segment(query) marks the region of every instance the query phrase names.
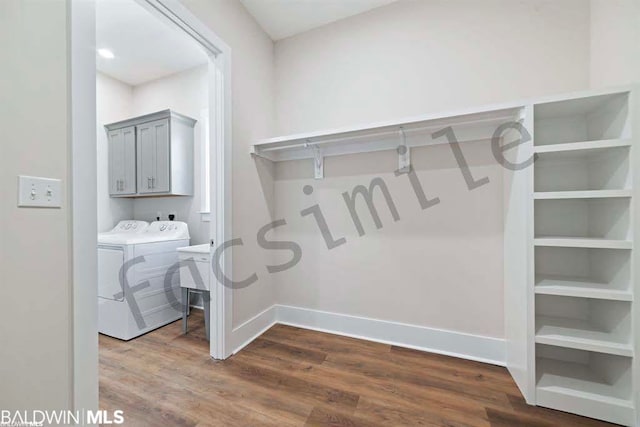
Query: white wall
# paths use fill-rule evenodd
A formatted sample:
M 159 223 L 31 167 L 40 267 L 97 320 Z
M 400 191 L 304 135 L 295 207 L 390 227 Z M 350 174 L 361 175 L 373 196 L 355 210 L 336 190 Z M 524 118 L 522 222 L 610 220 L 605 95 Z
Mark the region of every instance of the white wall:
M 132 97 L 132 117 L 155 112 L 168 108 L 197 120 L 194 130 L 194 197 L 186 197 L 137 198 L 134 202 L 134 218 L 139 220 L 154 221 L 158 212 L 161 212 L 161 220 L 167 220 L 168 213 L 175 212 L 177 220 L 186 222 L 189 227 L 192 245 L 209 242 L 209 223 L 202 221 L 200 216 L 202 196 L 201 169 L 203 141 L 204 137 L 202 115 L 203 110 L 208 108 L 208 65 L 204 65 L 134 87 Z
M 275 275 L 279 303 L 494 337 L 503 337 L 503 266 L 502 169 L 492 157 L 487 143 L 462 145 L 475 177 L 489 177 L 491 183 L 469 192 L 448 146 L 415 149 L 411 159 L 428 196 L 440 196 L 441 204 L 422 212 L 406 177 L 393 177 L 398 157 L 390 152 L 325 159 L 325 180 L 313 181 L 310 161 L 282 162 L 276 166 L 276 216 L 286 218 L 290 225 L 277 230 L 278 239 L 298 241 L 304 250 L 301 264 L 286 272 Z M 586 88 L 589 83 L 589 3 L 584 1 L 436 0 L 428 1 L 402 1 L 295 36 L 276 43 L 276 107 L 279 133 L 285 134 L 367 122 Z M 369 217 L 365 236 L 359 238 L 340 194 L 359 184 L 367 185 L 377 175 L 387 182 L 402 219 L 394 224 L 382 198 L 376 200 L 385 227 L 377 231 Z M 346 237 L 347 243 L 328 252 L 312 218 L 300 218 L 300 210 L 319 202 L 336 237 Z M 305 183 L 316 187 L 311 197 L 301 193 Z M 360 216 L 369 216 L 361 201 Z
M 595 88 L 626 84 L 640 81 L 640 2 L 633 0 L 591 0 L 591 54 L 590 59 L 591 69 L 591 86 Z
M 118 221 L 132 219 L 134 214 L 133 199 L 113 198 L 109 196 L 109 173 L 108 150 L 108 137 L 104 125 L 132 117 L 132 87 L 120 81 L 98 72 L 96 79 L 96 107 L 97 141 L 97 190 L 98 232 L 111 230 Z
M 589 3 L 582 0 L 551 1 L 547 0 L 514 1 L 510 0 L 402 0 L 396 3 L 283 40 L 276 43 L 276 88 L 278 133 L 283 134 L 413 115 L 580 89 L 589 86 Z
M 67 4 L 63 1 L 8 0 L 0 2 L 0 38 L 2 42 L 3 64 L 0 70 L 0 126 L 3 136 L 3 152 L 0 158 L 0 230 L 0 405 L 4 410 L 23 409 L 67 409 L 71 407 L 72 386 L 71 259 L 69 181 L 69 123 L 67 23 Z M 62 209 L 33 209 L 17 207 L 17 177 L 21 174 L 62 179 Z
M 385 152 L 344 156 L 325 159 L 325 180 L 311 180 L 311 164 L 307 162 L 286 162 L 278 166 L 276 178 L 277 216 L 287 219 L 288 226 L 277 229 L 277 239 L 297 242 L 302 246 L 303 258 L 297 266 L 285 272 L 274 275 L 278 288 L 278 300 L 281 304 L 496 337 L 501 337 L 503 332 L 502 239 L 502 168 L 494 161 L 488 141 L 462 145 L 476 178 L 488 177 L 491 183 L 469 192 L 448 145 L 412 150 L 412 162 L 429 198 L 440 197 L 440 204 L 423 211 L 406 176 L 395 177 L 393 172 L 397 166 L 397 158 Z M 395 223 L 383 199 L 378 193 L 374 200 L 384 226 L 377 230 L 363 200 L 358 201 L 358 209 L 366 234 L 359 237 L 341 194 L 361 184 L 367 186 L 376 177 L 382 178 L 387 184 L 401 219 Z M 335 238 L 346 238 L 346 244 L 327 251 L 313 218 L 300 216 L 300 211 L 316 203 L 320 205 Z M 307 183 L 315 188 L 312 196 L 305 196 L 301 190 Z

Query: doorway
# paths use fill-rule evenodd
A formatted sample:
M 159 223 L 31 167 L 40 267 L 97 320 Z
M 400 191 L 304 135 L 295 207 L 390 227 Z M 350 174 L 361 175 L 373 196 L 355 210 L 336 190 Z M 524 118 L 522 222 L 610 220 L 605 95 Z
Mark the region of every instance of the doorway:
M 96 50 L 109 48 L 98 44 L 96 37 L 96 15 L 99 11 L 99 4 L 95 1 L 69 2 L 71 73 L 71 158 L 72 182 L 69 190 L 72 211 L 73 271 L 73 322 L 74 330 L 73 345 L 74 407 L 79 410 L 97 407 L 98 400 L 97 313 L 97 286 L 96 237 L 109 219 L 104 219 L 105 204 L 98 205 L 100 196 L 96 191 L 99 180 L 100 166 L 96 160 L 98 154 L 96 129 L 104 124 L 96 120 L 96 74 L 98 70 Z M 200 147 L 201 158 L 197 169 L 201 172 L 208 168 L 209 174 L 200 173 L 194 174 L 197 189 L 209 196 L 198 201 L 198 219 L 202 222 L 200 239 L 213 246 L 231 238 L 231 187 L 230 183 L 231 149 L 231 121 L 230 48 L 178 2 L 173 0 L 129 0 L 137 7 L 142 8 L 169 31 L 176 32 L 192 41 L 206 56 L 202 72 L 208 87 L 206 95 L 209 107 L 200 111 L 196 119 L 209 125 L 201 127 L 208 136 L 209 145 Z M 211 282 L 211 328 L 209 350 L 211 357 L 221 360 L 229 356 L 227 341 L 231 325 L 232 291 L 214 279 Z M 219 270 L 230 277 L 232 252 L 228 249 L 217 261 Z M 208 198 L 209 209 L 202 201 Z

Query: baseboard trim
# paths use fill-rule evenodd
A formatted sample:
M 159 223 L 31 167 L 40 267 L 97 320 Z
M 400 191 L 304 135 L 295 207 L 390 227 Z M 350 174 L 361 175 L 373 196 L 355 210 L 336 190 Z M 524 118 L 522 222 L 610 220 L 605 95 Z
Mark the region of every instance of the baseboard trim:
M 282 324 L 339 335 L 440 354 L 502 366 L 506 366 L 506 345 L 504 339 L 489 337 L 382 320 L 284 305 L 274 305 L 234 329 L 232 340 L 235 354 L 275 324 Z
M 241 350 L 277 323 L 276 318 L 276 305 L 273 305 L 240 325 L 232 330 L 230 342 L 231 343 L 230 347 L 232 349 L 231 356 Z

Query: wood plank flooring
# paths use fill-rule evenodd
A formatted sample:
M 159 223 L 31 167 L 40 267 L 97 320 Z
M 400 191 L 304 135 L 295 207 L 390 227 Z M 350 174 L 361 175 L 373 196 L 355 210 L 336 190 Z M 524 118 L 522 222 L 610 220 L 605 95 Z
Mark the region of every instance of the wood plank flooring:
M 190 332 L 183 336 L 179 321 L 128 342 L 100 335 L 100 408 L 108 410 L 123 409 L 126 426 L 317 426 L 496 426 L 504 427 L 527 426 L 537 427 L 604 426 L 609 424 L 556 411 L 527 406 L 505 368 L 281 325 L 274 326 L 242 351 L 225 361 L 209 359 L 202 312 L 195 309 L 190 317 Z

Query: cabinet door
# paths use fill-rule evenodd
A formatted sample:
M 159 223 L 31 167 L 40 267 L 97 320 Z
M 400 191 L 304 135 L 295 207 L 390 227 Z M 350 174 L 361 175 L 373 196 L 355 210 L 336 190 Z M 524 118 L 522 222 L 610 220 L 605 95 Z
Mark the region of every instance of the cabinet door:
M 136 194 L 136 140 L 135 127 L 132 126 L 122 129 L 122 133 L 124 150 L 124 167 L 122 179 L 122 194 Z
M 109 191 L 111 195 L 118 195 L 123 194 L 123 185 L 125 166 L 125 146 L 124 142 L 123 129 L 108 131 L 108 143 L 109 165 Z
M 138 193 L 164 193 L 169 192 L 170 187 L 169 138 L 169 123 L 168 119 L 164 119 L 137 126 L 138 176 Z
M 128 128 L 119 129 L 108 132 L 108 139 L 109 143 L 108 147 L 109 157 L 109 190 L 111 195 L 120 195 L 135 194 L 136 190 L 135 175 L 135 127 L 126 127 Z

